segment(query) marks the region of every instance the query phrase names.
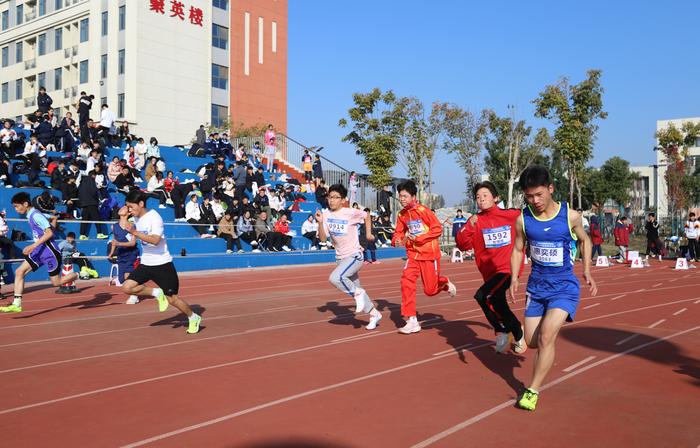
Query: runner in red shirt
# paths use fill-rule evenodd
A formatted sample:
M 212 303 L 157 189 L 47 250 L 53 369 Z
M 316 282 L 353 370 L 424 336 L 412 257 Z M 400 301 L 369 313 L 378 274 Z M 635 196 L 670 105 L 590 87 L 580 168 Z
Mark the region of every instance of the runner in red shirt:
M 487 319 L 496 332 L 496 350 L 501 353 L 505 352 L 510 344 L 512 334 L 513 342 L 513 352 L 524 353 L 527 348 L 521 323 L 511 310 L 506 299 L 506 294 L 511 282 L 510 260 L 515 234 L 515 224 L 522 211 L 514 209 L 502 209 L 497 206 L 498 194 L 495 185 L 488 181 L 474 185 L 473 194 L 480 212 L 472 216 L 455 238 L 459 250 L 469 250 L 474 249 L 477 266 L 485 282 L 477 291 L 474 297 L 481 307 Z

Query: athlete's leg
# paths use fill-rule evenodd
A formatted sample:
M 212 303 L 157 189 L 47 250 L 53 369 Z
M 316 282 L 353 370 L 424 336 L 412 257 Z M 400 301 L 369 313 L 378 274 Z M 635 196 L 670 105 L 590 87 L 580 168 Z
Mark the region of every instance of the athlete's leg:
M 540 323 L 537 338 L 538 352 L 535 361 L 533 372 L 533 376 L 530 388 L 535 390 L 539 390 L 554 361 L 555 355 L 555 344 L 559 331 L 569 315 L 568 311 L 558 308 L 553 308 L 548 310 L 544 317 Z
M 401 288 L 401 294 L 402 298 L 401 311 L 402 316 L 407 317 L 416 317 L 416 282 L 421 273 L 421 268 L 416 260 L 408 259 L 403 270 L 400 282 Z

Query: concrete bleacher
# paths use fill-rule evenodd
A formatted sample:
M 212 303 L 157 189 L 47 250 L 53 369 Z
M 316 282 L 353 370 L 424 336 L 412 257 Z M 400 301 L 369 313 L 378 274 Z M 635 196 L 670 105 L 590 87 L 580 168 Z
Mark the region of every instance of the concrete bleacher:
M 158 200 L 153 198 L 148 199 L 148 207 L 154 209 L 163 217 L 168 247 L 175 260 L 177 269 L 183 271 L 315 263 L 334 261 L 336 251 L 309 251 L 310 241 L 301 236 L 301 226 L 310 213 L 315 213 L 319 206 L 313 193 L 307 193 L 300 212 L 292 212 L 290 227 L 297 234 L 292 239 L 292 246 L 296 249 L 291 252 L 273 252 L 251 253 L 252 248 L 245 242 L 241 241 L 245 254 L 225 254 L 226 245 L 224 240 L 219 238 L 203 239 L 189 223 L 174 223 L 174 210 L 170 205 L 163 209 L 158 208 Z M 181 182 L 198 179 L 195 173 L 179 173 L 185 169 L 194 171 L 201 165 L 211 162 L 211 158 L 198 158 L 188 157 L 184 148 L 160 146 L 161 155 L 166 165 L 166 171 L 172 170 Z M 11 204 L 11 197 L 19 191 L 26 191 L 33 197 L 41 193 L 41 188 L 0 188 L 0 209 L 5 209 L 10 229 L 22 230 L 31 239 L 31 231 L 25 218 L 18 215 Z M 108 252 L 108 240 L 97 240 L 95 225 L 91 225 L 87 240 L 77 240 L 76 244 L 79 251 L 90 257 L 105 257 Z M 67 221 L 60 224 L 64 231 L 57 233 L 57 241 L 64 239 L 66 234 L 71 231 L 80 236 L 80 221 Z M 400 257 L 404 255 L 404 249 L 382 248 L 376 252 L 379 259 Z M 110 262 L 104 258 L 94 258 L 93 263 L 101 276 L 108 276 L 111 268 Z M 107 163 L 115 156 L 122 158 L 124 147 L 110 149 L 104 157 Z M 29 275 L 28 281 L 47 279 L 45 267 Z M 124 195 L 115 191 L 112 186 L 111 193 L 120 205 L 124 205 Z M 31 241 L 15 243 L 19 254 Z M 274 186 L 280 181 L 271 181 L 270 173 L 264 172 L 265 181 Z M 47 157 L 62 158 L 63 153 L 48 152 Z M 56 190 L 50 190 L 54 196 L 61 199 L 61 193 Z M 26 175 L 17 175 L 13 180 L 26 180 Z M 50 178 L 44 175 L 40 177 L 50 186 Z M 142 189 L 146 188 L 145 180 L 139 185 Z M 302 173 L 287 173 L 296 177 Z M 65 210 L 65 206 L 58 206 L 59 211 Z M 111 224 L 107 229 L 111 235 Z

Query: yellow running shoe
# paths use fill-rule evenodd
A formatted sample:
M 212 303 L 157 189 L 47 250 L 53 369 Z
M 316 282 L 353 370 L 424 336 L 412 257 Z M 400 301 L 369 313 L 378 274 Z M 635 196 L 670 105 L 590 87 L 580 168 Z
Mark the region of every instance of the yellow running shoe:
M 518 406 L 523 409 L 531 411 L 534 411 L 536 407 L 538 399 L 538 393 L 533 390 L 528 388 L 525 391 L 522 396 L 518 402 Z
M 17 313 L 22 312 L 22 308 L 23 307 L 12 304 L 8 306 L 6 306 L 0 307 L 0 312 L 5 313 Z
M 202 319 L 201 316 L 197 316 L 191 319 L 189 319 L 189 325 L 187 330 L 185 331 L 189 334 L 195 334 L 199 332 L 199 328 Z
M 169 303 L 167 299 L 167 298 L 162 290 L 161 289 L 159 294 L 156 298 L 158 302 L 159 311 L 162 312 L 166 311 L 168 307 Z

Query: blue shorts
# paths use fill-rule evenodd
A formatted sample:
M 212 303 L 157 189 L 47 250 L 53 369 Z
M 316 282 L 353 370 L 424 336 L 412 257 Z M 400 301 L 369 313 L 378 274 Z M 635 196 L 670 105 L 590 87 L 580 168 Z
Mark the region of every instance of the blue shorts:
M 551 277 L 543 278 L 530 276 L 527 287 L 525 317 L 539 317 L 544 316 L 548 309 L 558 308 L 563 310 L 568 313 L 567 321 L 572 322 L 574 318 L 580 299 L 580 287 L 578 279 L 572 275 L 557 277 Z
M 31 252 L 29 255 L 25 255 L 24 257 L 31 267 L 32 271 L 38 270 L 41 266 L 46 265 L 50 277 L 57 276 L 61 274 L 61 253 L 56 247 L 53 241 L 49 241 L 49 242 L 42 244 Z
M 135 253 L 133 256 L 119 256 L 117 259 L 117 264 L 119 268 L 119 280 L 122 284 L 126 279 L 125 274 L 129 273 L 133 273 L 135 269 L 135 265 L 138 257 Z

